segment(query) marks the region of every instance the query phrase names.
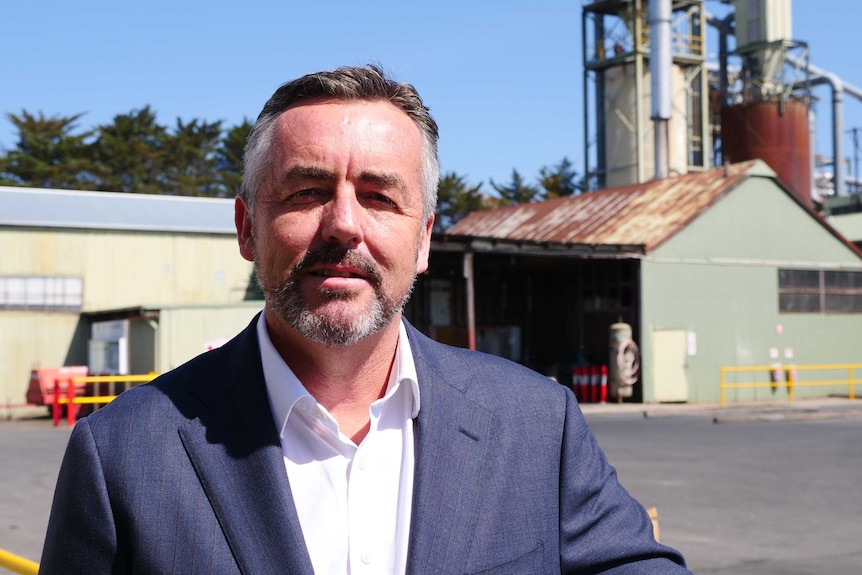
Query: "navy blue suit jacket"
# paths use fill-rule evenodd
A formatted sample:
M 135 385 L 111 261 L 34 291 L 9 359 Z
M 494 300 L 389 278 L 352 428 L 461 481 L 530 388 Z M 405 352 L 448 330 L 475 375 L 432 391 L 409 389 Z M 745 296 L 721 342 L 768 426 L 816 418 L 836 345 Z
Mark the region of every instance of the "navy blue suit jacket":
M 254 323 L 223 347 L 202 355 L 148 384 L 131 390 L 75 425 L 61 469 L 42 558 L 42 573 L 124 573 L 313 574 L 303 538 L 265 388 Z M 407 325 L 420 385 L 421 409 L 415 422 L 416 466 L 407 572 L 412 574 L 687 573 L 677 552 L 654 542 L 650 519 L 642 507 L 620 486 L 568 389 L 510 361 L 436 343 Z

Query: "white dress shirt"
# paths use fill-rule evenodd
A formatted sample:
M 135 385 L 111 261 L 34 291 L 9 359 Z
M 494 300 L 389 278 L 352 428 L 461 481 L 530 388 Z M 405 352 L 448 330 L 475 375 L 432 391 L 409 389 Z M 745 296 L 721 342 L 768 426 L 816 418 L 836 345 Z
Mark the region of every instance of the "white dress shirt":
M 335 419 L 310 395 L 274 348 L 262 312 L 257 325 L 262 364 L 273 417 L 280 437 L 287 474 L 311 562 L 317 575 L 404 574 L 406 567 L 414 470 L 414 444 L 413 421 L 419 410 L 419 392 L 414 361 L 405 329 L 401 322 L 396 354 L 384 397 L 370 405 L 370 430 L 358 446 L 341 432 Z

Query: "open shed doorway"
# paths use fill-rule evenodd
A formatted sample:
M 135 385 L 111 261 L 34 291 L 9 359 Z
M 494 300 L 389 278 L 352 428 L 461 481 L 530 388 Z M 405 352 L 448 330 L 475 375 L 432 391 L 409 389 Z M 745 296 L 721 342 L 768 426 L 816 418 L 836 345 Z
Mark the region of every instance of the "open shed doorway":
M 591 258 L 564 256 L 478 252 L 473 254 L 473 277 L 476 349 L 508 358 L 556 379 L 562 384 L 571 385 L 573 368 L 579 365 L 596 366 L 607 365 L 609 358 L 610 325 L 621 321 L 632 324 L 634 334 L 639 334 L 639 258 Z M 468 290 L 463 253 L 456 251 L 432 250 L 429 272 L 420 277 L 404 315 L 422 331 L 438 341 L 462 347 L 469 347 L 468 312 Z M 632 401 L 642 401 L 641 386 L 637 383 Z

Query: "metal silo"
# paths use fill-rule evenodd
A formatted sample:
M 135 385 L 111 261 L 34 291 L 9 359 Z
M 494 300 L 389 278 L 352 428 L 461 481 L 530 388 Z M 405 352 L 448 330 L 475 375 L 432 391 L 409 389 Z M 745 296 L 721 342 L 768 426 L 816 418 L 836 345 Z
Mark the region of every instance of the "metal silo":
M 733 163 L 754 159 L 762 159 L 775 171 L 780 179 L 809 207 L 813 207 L 811 192 L 812 171 L 810 157 L 810 135 L 807 103 L 799 100 L 788 100 L 784 102 L 772 100 L 763 100 L 742 104 L 727 106 L 721 110 L 722 153 L 726 162 Z
M 791 0 L 735 0 L 736 55 L 743 59 L 735 94 L 721 108 L 720 134 L 722 159 L 725 164 L 760 158 L 766 162 L 805 205 L 812 207 L 811 184 L 812 179 L 811 144 L 808 103 L 810 99 L 807 76 L 798 77 L 788 74 L 786 65 L 794 51 L 800 51 L 807 62 L 807 45 L 792 40 Z

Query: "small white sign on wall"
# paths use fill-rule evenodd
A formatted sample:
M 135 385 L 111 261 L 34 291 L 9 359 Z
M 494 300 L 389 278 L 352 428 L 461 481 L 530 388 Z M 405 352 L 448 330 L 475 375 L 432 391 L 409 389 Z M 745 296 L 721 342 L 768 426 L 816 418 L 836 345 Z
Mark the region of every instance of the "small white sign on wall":
M 687 355 L 691 356 L 695 356 L 697 353 L 697 339 L 696 332 L 688 331 L 686 335 L 687 351 Z

